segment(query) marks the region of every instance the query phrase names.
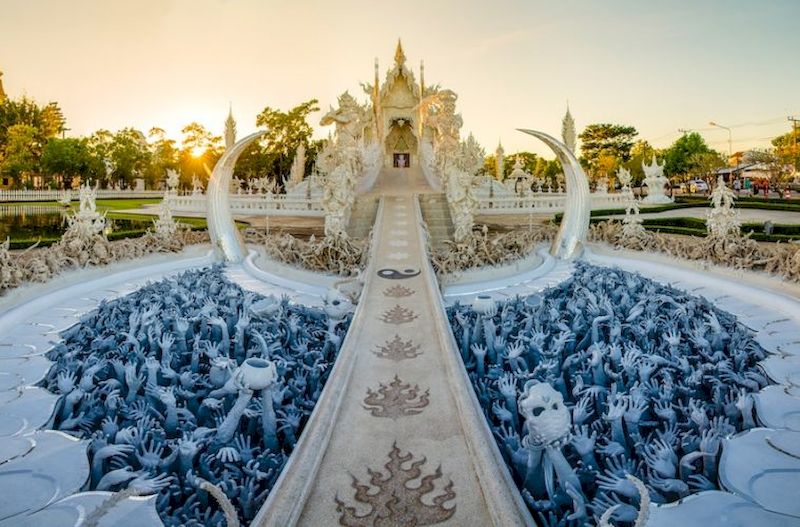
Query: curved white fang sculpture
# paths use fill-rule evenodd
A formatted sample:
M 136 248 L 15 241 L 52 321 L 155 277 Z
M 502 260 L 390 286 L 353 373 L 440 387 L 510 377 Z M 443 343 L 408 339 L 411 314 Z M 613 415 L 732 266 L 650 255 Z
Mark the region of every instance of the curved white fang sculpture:
M 211 241 L 217 257 L 225 261 L 234 263 L 241 262 L 247 253 L 243 240 L 234 222 L 229 203 L 229 191 L 231 179 L 236 162 L 241 153 L 254 141 L 264 134 L 264 130 L 252 134 L 242 139 L 225 152 L 216 164 L 209 180 L 206 217 Z
M 577 255 L 585 242 L 590 220 L 590 193 L 588 179 L 580 164 L 571 151 L 561 142 L 549 135 L 538 131 L 526 129 L 517 129 L 522 132 L 533 136 L 543 141 L 555 152 L 561 164 L 565 175 L 566 185 L 566 200 L 564 212 L 560 227 L 551 247 L 550 252 L 552 256 L 562 259 L 568 259 Z

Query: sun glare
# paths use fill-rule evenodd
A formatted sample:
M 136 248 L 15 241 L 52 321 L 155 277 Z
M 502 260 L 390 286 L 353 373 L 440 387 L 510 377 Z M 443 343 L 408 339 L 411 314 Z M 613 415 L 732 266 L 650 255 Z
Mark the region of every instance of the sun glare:
M 198 146 L 197 146 L 192 149 L 192 156 L 198 158 L 203 156 L 205 152 L 205 148 Z

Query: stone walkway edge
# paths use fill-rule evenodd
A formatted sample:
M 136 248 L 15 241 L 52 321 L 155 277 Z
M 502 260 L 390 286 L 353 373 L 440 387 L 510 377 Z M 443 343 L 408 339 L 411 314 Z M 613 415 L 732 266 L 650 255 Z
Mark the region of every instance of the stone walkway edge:
M 296 525 L 313 487 L 314 480 L 329 442 L 355 362 L 357 348 L 354 342 L 355 337 L 366 322 L 367 317 L 364 311 L 364 303 L 360 302 L 356 307 L 353 319 L 334 366 L 317 403 L 289 459 L 261 509 L 252 523 L 252 527 L 285 527 Z M 376 259 L 377 244 L 373 242 L 368 253 L 367 270 L 371 271 Z M 373 232 L 380 232 L 384 200 L 380 200 Z M 371 272 L 367 272 L 363 290 L 365 290 L 378 278 Z

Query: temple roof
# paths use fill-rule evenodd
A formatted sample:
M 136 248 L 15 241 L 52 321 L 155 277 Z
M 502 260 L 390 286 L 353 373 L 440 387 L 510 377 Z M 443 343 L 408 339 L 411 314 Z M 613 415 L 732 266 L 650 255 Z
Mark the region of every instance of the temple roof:
M 414 97 L 419 101 L 420 95 L 420 87 L 416 82 L 414 74 L 410 69 L 406 67 L 406 57 L 399 38 L 395 54 L 395 62 L 393 67 L 387 71 L 385 80 L 380 89 L 380 99 L 382 100 L 387 97 L 398 77 L 402 77 Z

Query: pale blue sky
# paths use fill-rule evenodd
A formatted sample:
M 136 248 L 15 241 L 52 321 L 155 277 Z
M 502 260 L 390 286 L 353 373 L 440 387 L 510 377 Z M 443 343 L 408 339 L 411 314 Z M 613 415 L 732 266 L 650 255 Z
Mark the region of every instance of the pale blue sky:
M 770 137 L 788 130 L 787 114 L 800 114 L 800 69 L 798 65 L 800 1 L 646 1 L 642 0 L 526 1 L 378 1 L 150 0 L 122 1 L 0 0 L 0 65 L 6 90 L 14 97 L 25 93 L 42 102 L 58 100 L 75 135 L 101 128 L 116 129 L 130 125 L 145 130 L 157 124 L 176 136 L 181 126 L 195 119 L 220 133 L 230 100 L 242 134 L 254 129 L 254 115 L 266 105 L 286 108 L 315 96 L 325 109 L 345 89 L 362 98 L 359 81 L 371 81 L 374 57 L 379 57 L 382 74 L 391 62 L 397 37 L 401 37 L 410 63 L 417 70 L 420 58 L 425 60 L 427 83 L 438 83 L 457 92 L 465 125 L 490 152 L 501 138 L 508 152 L 524 149 L 547 152 L 532 139 L 513 130 L 518 127 L 536 128 L 558 135 L 567 99 L 580 129 L 589 122 L 629 123 L 656 146 L 665 146 L 679 136 L 678 128 L 699 129 L 714 147 L 727 151 L 727 132 L 708 128 L 710 119 L 734 127 L 734 150 L 766 145 Z

